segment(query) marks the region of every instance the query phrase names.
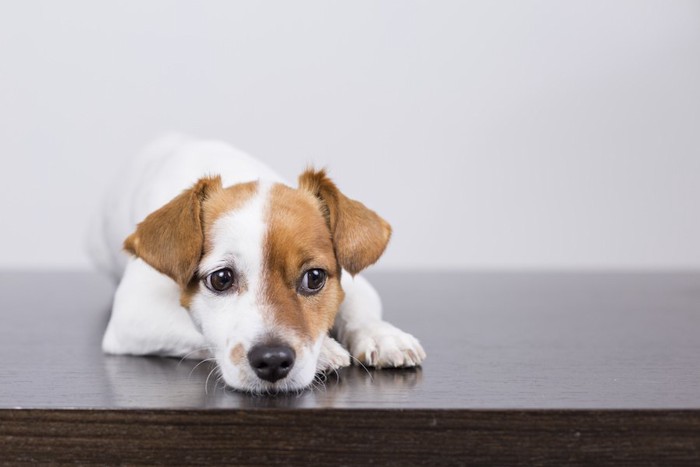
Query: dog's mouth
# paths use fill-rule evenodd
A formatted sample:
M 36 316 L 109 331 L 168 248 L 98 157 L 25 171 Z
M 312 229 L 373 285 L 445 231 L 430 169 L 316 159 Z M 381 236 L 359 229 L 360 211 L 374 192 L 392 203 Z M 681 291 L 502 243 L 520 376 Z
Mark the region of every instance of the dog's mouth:
M 239 357 L 234 361 L 221 355 L 217 355 L 217 365 L 223 381 L 227 387 L 237 391 L 258 395 L 287 393 L 304 391 L 311 386 L 315 378 L 319 351 L 318 346 L 306 349 L 302 348 L 299 354 L 291 346 L 278 342 L 255 345 L 246 353 L 246 358 L 240 358 L 240 349 L 236 353 Z
M 263 380 L 257 380 L 243 388 L 233 388 L 234 390 L 256 396 L 273 396 L 282 394 L 297 393 L 301 393 L 307 390 L 311 387 L 311 383 L 307 384 L 299 384 L 291 380 L 282 380 L 274 383 L 270 383 Z
M 313 381 L 315 374 L 308 378 L 300 378 L 300 374 L 293 374 L 277 380 L 273 382 L 262 379 L 250 372 L 240 373 L 236 377 L 221 369 L 223 380 L 228 388 L 241 392 L 256 395 L 274 395 L 284 393 L 300 392 L 309 388 Z

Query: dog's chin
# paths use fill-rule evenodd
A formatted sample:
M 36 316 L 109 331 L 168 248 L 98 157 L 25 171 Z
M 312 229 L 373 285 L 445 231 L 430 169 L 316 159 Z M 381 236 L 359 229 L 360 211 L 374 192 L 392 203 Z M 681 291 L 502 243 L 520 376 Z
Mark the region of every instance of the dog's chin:
M 257 395 L 270 395 L 288 393 L 300 392 L 309 388 L 314 379 L 316 373 L 315 369 L 315 365 L 309 367 L 315 371 L 308 371 L 307 367 L 301 367 L 295 371 L 293 370 L 288 376 L 273 383 L 259 378 L 253 372 L 246 369 L 237 368 L 232 365 L 227 365 L 227 367 L 220 367 L 222 377 L 228 388 L 241 392 Z
M 254 395 L 271 395 L 291 393 L 299 393 L 306 390 L 310 387 L 311 381 L 304 384 L 285 378 L 285 379 L 272 383 L 258 379 L 244 386 L 237 387 L 230 385 L 232 389 Z

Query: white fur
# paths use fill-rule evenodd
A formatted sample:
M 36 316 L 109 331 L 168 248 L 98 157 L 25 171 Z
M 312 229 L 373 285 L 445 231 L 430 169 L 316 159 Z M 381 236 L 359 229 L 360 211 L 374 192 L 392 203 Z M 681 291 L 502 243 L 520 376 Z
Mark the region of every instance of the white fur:
M 131 166 L 109 193 L 91 231 L 89 249 L 98 267 L 120 281 L 115 296 L 112 313 L 103 341 L 103 351 L 115 354 L 156 355 L 198 358 L 214 355 L 226 383 L 235 388 L 254 391 L 274 389 L 293 390 L 308 386 L 317 372 L 333 370 L 349 364 L 349 354 L 328 335 L 319 335 L 311 345 L 302 346 L 290 375 L 274 384 L 258 379 L 250 367 L 234 365 L 229 357 L 232 348 L 241 343 L 247 351 L 270 331 L 295 340 L 288 330 L 275 329 L 274 320 L 266 318 L 264 304 L 259 303 L 259 291 L 263 284 L 262 244 L 265 227 L 263 217 L 270 183 L 281 182 L 280 177 L 262 163 L 224 143 L 194 140 L 180 136 L 169 136 L 149 146 Z M 221 175 L 224 186 L 256 180 L 262 181 L 258 193 L 240 209 L 223 216 L 214 226 L 213 250 L 200 262 L 200 272 L 211 272 L 224 265 L 233 264 L 246 282 L 247 293 L 215 295 L 203 287 L 194 295 L 189 312 L 179 305 L 180 292 L 176 283 L 139 259 L 130 258 L 122 250 L 122 242 L 146 216 L 206 175 Z M 335 321 L 335 330 L 341 343 L 362 363 L 378 367 L 419 365 L 426 355 L 417 340 L 381 319 L 381 302 L 377 293 L 364 278 L 343 272 L 342 284 L 346 296 Z

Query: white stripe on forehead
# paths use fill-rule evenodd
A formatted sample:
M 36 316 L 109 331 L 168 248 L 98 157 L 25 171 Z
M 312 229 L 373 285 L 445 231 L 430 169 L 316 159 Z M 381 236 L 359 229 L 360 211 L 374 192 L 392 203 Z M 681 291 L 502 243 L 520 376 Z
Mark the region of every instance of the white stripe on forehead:
M 209 231 L 211 250 L 205 255 L 200 264 L 200 274 L 207 274 L 221 267 L 230 265 L 232 261 L 236 268 L 236 272 L 244 277 L 248 291 L 256 292 L 261 284 L 261 278 L 263 270 L 263 243 L 267 228 L 265 216 L 268 195 L 272 184 L 267 182 L 259 182 L 256 193 L 239 208 L 222 214 L 214 223 Z

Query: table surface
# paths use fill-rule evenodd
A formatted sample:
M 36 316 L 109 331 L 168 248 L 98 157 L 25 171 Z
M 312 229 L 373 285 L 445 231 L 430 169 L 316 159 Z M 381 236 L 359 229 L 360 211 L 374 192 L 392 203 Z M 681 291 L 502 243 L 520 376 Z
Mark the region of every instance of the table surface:
M 421 339 L 429 357 L 418 370 L 368 370 L 354 366 L 328 378 L 325 387 L 296 394 L 273 396 L 253 396 L 225 389 L 210 376 L 212 365 L 174 358 L 105 356 L 100 352 L 100 342 L 108 317 L 114 285 L 99 275 L 88 272 L 0 272 L 0 409 L 17 408 L 63 409 L 74 408 L 105 409 L 329 408 L 344 409 L 700 409 L 700 272 L 637 273 L 492 273 L 436 271 L 368 274 L 384 299 L 386 319 Z

